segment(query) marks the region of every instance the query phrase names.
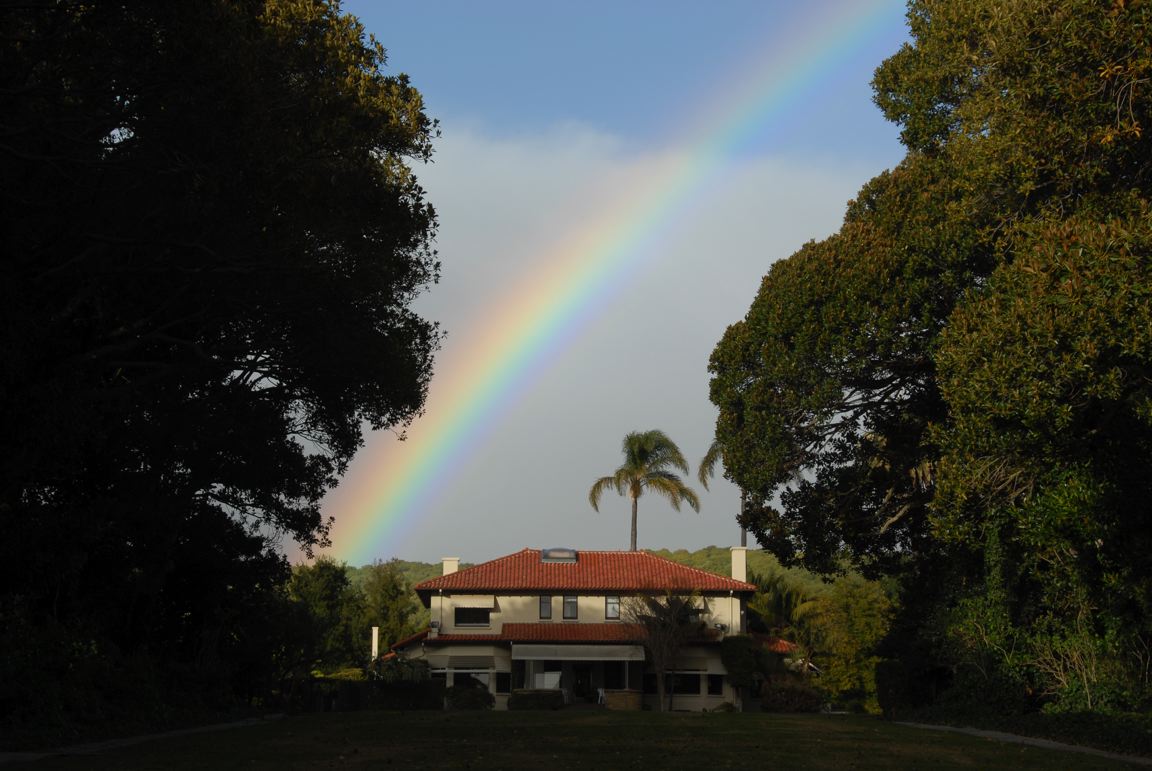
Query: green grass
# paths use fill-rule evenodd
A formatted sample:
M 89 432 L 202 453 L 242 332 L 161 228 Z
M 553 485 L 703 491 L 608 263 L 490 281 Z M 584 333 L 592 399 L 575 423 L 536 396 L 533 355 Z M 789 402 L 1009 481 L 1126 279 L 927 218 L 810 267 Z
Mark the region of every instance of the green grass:
M 94 754 L 42 759 L 27 767 L 36 771 L 55 769 L 260 769 L 373 768 L 422 769 L 698 769 L 741 768 L 817 769 L 1035 769 L 1115 769 L 1128 767 L 1102 758 L 895 725 L 874 718 L 855 716 L 560 711 L 556 712 L 370 712 L 314 714 L 288 717 L 258 725 L 156 740 Z

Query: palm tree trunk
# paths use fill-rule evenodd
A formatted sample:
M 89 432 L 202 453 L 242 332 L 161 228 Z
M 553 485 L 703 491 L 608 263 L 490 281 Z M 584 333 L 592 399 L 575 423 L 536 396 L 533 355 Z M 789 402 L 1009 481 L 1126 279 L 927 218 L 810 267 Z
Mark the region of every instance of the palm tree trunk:
M 632 496 L 631 527 L 631 542 L 630 551 L 637 551 L 637 527 L 638 505 L 638 498 Z

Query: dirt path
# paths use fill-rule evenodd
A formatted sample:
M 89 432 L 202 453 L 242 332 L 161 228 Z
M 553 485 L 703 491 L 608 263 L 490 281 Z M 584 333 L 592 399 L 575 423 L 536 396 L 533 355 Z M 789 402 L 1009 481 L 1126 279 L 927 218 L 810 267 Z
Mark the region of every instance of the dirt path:
M 1152 758 L 1140 756 L 1126 755 L 1090 747 L 1063 743 L 1050 740 L 995 731 L 963 727 L 894 721 L 898 724 L 929 730 L 955 732 L 1010 743 L 1023 744 L 1042 748 L 1086 754 L 1135 765 L 1152 766 Z

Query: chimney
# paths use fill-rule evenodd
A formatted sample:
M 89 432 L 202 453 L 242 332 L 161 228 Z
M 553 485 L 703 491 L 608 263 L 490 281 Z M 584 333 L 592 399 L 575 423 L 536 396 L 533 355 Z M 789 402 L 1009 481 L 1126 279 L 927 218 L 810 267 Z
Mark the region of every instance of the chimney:
M 443 575 L 447 575 L 452 574 L 458 571 L 460 559 L 459 557 L 443 557 Z
M 739 546 L 741 547 L 731 547 L 731 576 L 735 580 L 743 582 L 747 582 L 747 547 Z

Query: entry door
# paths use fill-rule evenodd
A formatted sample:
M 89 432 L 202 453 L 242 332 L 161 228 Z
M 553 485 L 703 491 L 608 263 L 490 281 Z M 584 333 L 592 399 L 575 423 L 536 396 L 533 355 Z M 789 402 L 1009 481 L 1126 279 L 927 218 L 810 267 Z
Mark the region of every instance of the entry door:
M 592 685 L 592 664 L 589 662 L 575 662 L 573 665 L 573 695 L 577 698 L 585 700 L 589 699 L 595 694 L 595 690 Z

